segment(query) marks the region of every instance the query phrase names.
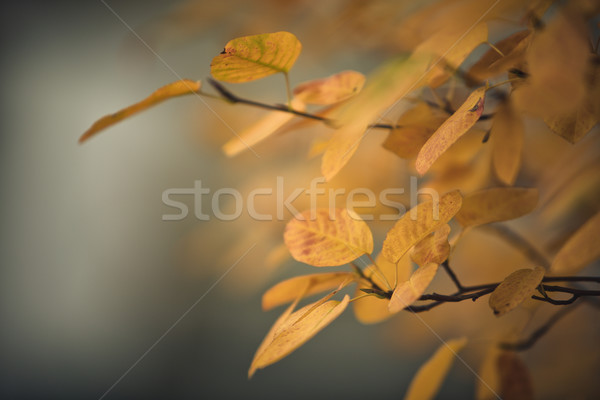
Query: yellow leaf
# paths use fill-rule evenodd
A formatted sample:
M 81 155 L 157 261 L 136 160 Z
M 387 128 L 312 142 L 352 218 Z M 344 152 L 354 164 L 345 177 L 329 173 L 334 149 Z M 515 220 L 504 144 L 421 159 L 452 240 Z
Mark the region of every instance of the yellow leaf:
M 498 107 L 493 120 L 493 124 L 491 130 L 491 136 L 493 148 L 493 163 L 496 174 L 501 181 L 508 185 L 512 185 L 516 179 L 521 163 L 521 155 L 523 146 L 524 130 L 524 125 L 519 115 L 515 112 L 508 101 Z
M 365 275 L 370 277 L 378 286 L 384 290 L 387 288 L 386 282 L 381 278 L 379 271 L 383 274 L 388 282 L 393 285 L 397 282 L 403 282 L 409 279 L 412 271 L 412 264 L 408 255 L 401 258 L 397 265 L 388 261 L 380 254 L 376 260 L 379 270 L 372 266 L 367 267 L 363 272 Z M 387 319 L 393 315 L 388 308 L 389 300 L 376 297 L 377 296 L 369 296 L 353 301 L 353 311 L 358 321 L 364 324 L 372 324 L 380 322 Z M 361 280 L 355 292 L 355 298 L 365 294 L 359 289 L 371 288 L 370 284 Z
M 421 296 L 427 288 L 437 273 L 438 268 L 438 264 L 431 263 L 417 269 L 411 276 L 409 280 L 399 284 L 394 291 L 392 297 L 389 302 L 388 308 L 391 313 L 395 313 L 400 311 L 409 306 Z
M 422 102 L 402 115 L 397 122 L 398 128 L 392 129 L 383 144 L 383 147 L 398 155 L 399 157 L 408 159 L 416 157 L 420 149 L 434 132 L 443 122 L 445 118 L 434 111 L 427 103 Z
M 542 281 L 546 270 L 542 267 L 536 267 L 533 269 L 521 269 L 514 272 L 507 276 L 503 281 L 492 293 L 489 299 L 489 305 L 497 316 L 501 316 L 514 309 L 524 301 L 533 295 L 536 289 Z
M 285 124 L 294 118 L 294 114 L 282 111 L 270 111 L 268 114 L 250 126 L 246 128 L 235 137 L 226 143 L 223 147 L 223 151 L 227 156 L 232 157 L 247 149 L 266 138 L 274 133 Z M 291 104 L 293 109 L 299 111 L 304 111 L 305 107 L 304 103 L 294 97 Z
M 467 31 L 460 30 L 450 33 L 446 31 L 439 32 L 420 44 L 415 50 L 414 54 L 430 54 L 435 56 L 432 59 L 435 64 L 425 77 L 428 86 L 435 88 L 443 84 L 462 63 L 475 48 L 486 41 L 488 36 L 487 23 L 480 23 Z
M 197 93 L 201 87 L 201 82 L 184 79 L 166 85 L 156 90 L 149 96 L 143 100 L 130 106 L 120 110 L 112 114 L 107 115 L 98 120 L 79 138 L 79 143 L 86 141 L 92 136 L 100 131 L 121 121 L 131 116 L 166 100 L 170 98 Z
M 428 400 L 434 398 L 437 393 L 451 366 L 455 356 L 465 346 L 467 342 L 466 338 L 448 340 L 440 346 L 436 352 L 419 370 L 413 379 L 405 396 L 404 400 Z
M 293 257 L 298 261 L 314 266 L 336 266 L 345 264 L 363 255 L 373 253 L 373 241 L 372 234 L 367 224 L 355 214 L 351 215 L 346 209 L 317 209 L 315 210 L 308 210 L 298 215 L 287 224 L 284 234 L 284 240 Z
M 213 58 L 211 65 L 211 75 L 218 80 L 233 83 L 238 83 L 256 80 L 279 72 L 286 73 L 290 70 L 300 53 L 302 48 L 300 41 L 291 32 L 279 32 L 247 36 L 234 39 L 227 43 L 222 53 Z
M 334 289 L 345 282 L 353 280 L 353 274 L 348 272 L 332 272 L 328 273 L 313 274 L 294 277 L 279 283 L 272 287 L 263 294 L 262 301 L 262 308 L 266 311 L 278 306 L 292 301 L 300 296 L 305 297 L 327 290 Z
M 553 275 L 574 275 L 589 264 L 600 257 L 600 247 L 598 244 L 598 238 L 600 238 L 600 213 L 597 213 L 578 229 L 567 241 L 559 251 L 555 257 L 551 266 L 550 271 Z
M 526 48 L 531 38 L 531 33 L 528 29 L 514 33 L 494 45 L 496 49 L 500 50 L 504 56 L 500 55 L 494 48 L 490 48 L 469 70 L 467 74 L 469 79 L 481 82 L 487 79 L 492 78 L 501 73 L 506 71 L 514 66 L 521 61 L 524 56 Z
M 349 160 L 356 151 L 364 135 L 367 128 L 367 123 L 362 124 L 354 124 L 340 128 L 333 135 L 329 141 L 322 158 L 321 171 L 324 178 L 329 182 L 347 164 Z
M 534 188 L 499 187 L 497 188 L 484 189 L 468 195 L 464 197 L 463 206 L 456 216 L 456 220 L 464 227 L 473 226 L 514 219 L 527 214 L 534 210 L 538 201 L 538 190 Z
M 479 379 L 476 380 L 476 394 L 475 398 L 478 400 L 497 400 L 497 393 L 500 389 L 500 377 L 497 362 L 501 351 L 497 343 L 493 343 L 485 353 L 481 366 L 478 372 Z
M 429 234 L 448 222 L 459 210 L 462 204 L 462 197 L 458 191 L 453 191 L 443 195 L 439 200 L 439 203 L 432 201 L 422 203 L 413 208 L 399 219 L 388 233 L 384 242 L 382 252 L 383 256 L 390 261 L 395 263 L 412 247 L 423 239 Z
M 448 237 L 451 230 L 450 225 L 446 224 L 439 229 L 416 244 L 411 255 L 413 262 L 422 267 L 430 263 L 440 264 L 448 258 L 450 251 L 450 246 L 448 242 Z
M 486 87 L 481 87 L 472 92 L 467 99 L 455 113 L 441 125 L 438 129 L 429 139 L 421 149 L 416 160 L 416 168 L 419 174 L 423 175 L 428 171 L 431 166 L 445 151 L 474 125 L 483 113 Z
M 510 400 L 514 399 L 521 400 L 534 400 L 533 384 L 531 376 L 527 367 L 517 354 L 512 351 L 503 351 L 498 357 L 497 362 L 497 366 L 500 377 L 500 395 L 502 399 Z
M 329 143 L 329 140 L 325 139 L 315 139 L 311 144 L 307 157 L 309 159 L 315 158 L 316 156 L 320 155 L 324 152 L 327 147 Z
M 257 369 L 261 369 L 278 361 L 285 357 L 305 343 L 340 315 L 346 308 L 349 303 L 349 297 L 347 294 L 341 302 L 332 300 L 324 302 L 322 300 L 308 305 L 293 313 L 279 319 L 268 334 L 255 355 L 248 373 L 250 378 Z
M 365 76 L 359 72 L 349 70 L 338 73 L 326 78 L 308 81 L 295 87 L 293 92 L 295 97 L 307 104 L 329 105 L 349 99 L 359 93 L 363 86 L 365 81 Z

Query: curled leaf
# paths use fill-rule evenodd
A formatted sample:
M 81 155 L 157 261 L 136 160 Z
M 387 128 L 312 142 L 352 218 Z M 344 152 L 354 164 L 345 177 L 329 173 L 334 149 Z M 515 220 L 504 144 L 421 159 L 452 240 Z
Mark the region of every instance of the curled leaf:
M 431 263 L 417 269 L 411 276 L 409 280 L 399 284 L 394 291 L 388 305 L 389 311 L 393 313 L 398 312 L 409 306 L 418 299 L 425 291 L 437 273 L 438 268 L 438 264 Z
M 598 244 L 598 238 L 600 238 L 600 213 L 597 213 L 578 229 L 566 242 L 556 255 L 550 268 L 551 273 L 555 275 L 572 275 L 576 274 L 587 265 L 600 257 L 600 247 Z
M 286 311 L 277 321 L 257 351 L 249 369 L 248 376 L 251 377 L 257 369 L 261 369 L 278 361 L 291 353 L 305 343 L 334 320 L 341 315 L 348 305 L 350 299 L 347 294 L 342 301 L 323 301 L 324 299 L 308 305 L 290 314 Z M 326 299 L 331 296 L 326 296 Z
M 317 209 L 315 210 L 307 210 L 288 222 L 284 234 L 284 240 L 293 257 L 298 261 L 314 266 L 335 266 L 347 263 L 363 255 L 373 253 L 373 241 L 372 234 L 367 224 L 356 215 L 351 215 L 346 209 Z
M 422 203 L 413 208 L 399 219 L 388 233 L 383 244 L 382 254 L 390 261 L 395 263 L 412 247 L 423 239 L 432 232 L 448 222 L 459 210 L 462 204 L 462 197 L 459 191 L 453 191 L 443 195 L 438 202 L 430 201 Z
M 338 73 L 326 78 L 308 81 L 295 87 L 293 92 L 295 97 L 307 104 L 329 105 L 349 99 L 359 93 L 363 86 L 365 81 L 365 76 L 357 71 L 347 70 Z
M 534 188 L 499 187 L 481 190 L 470 194 L 464 197 L 463 206 L 456 216 L 456 220 L 464 227 L 473 226 L 514 219 L 527 214 L 534 210 L 538 201 L 538 190 Z
M 473 126 L 483 113 L 486 87 L 481 87 L 472 92 L 466 100 L 452 116 L 445 121 L 427 141 L 418 154 L 415 165 L 418 173 L 422 175 L 426 173 L 434 162 L 455 142 Z
M 413 262 L 420 266 L 425 266 L 426 264 L 433 263 L 440 264 L 448 258 L 450 251 L 450 246 L 448 242 L 448 237 L 451 230 L 450 225 L 446 224 L 439 229 L 416 244 L 411 255 Z
M 97 133 L 135 114 L 145 110 L 170 98 L 197 93 L 201 87 L 201 82 L 184 79 L 166 85 L 156 90 L 149 96 L 143 100 L 130 106 L 120 110 L 112 114 L 106 115 L 94 123 L 79 139 L 79 143 L 84 142 Z
M 292 301 L 300 296 L 305 297 L 328 290 L 335 289 L 344 282 L 353 280 L 353 274 L 348 272 L 332 272 L 330 273 L 320 273 L 294 277 L 281 282 L 272 287 L 263 294 L 262 301 L 262 308 L 266 311 L 278 306 Z
M 406 400 L 426 400 L 433 399 L 436 395 L 451 366 L 455 356 L 468 343 L 466 338 L 448 340 L 442 344 L 431 358 L 424 364 L 421 367 L 413 379 L 404 398 Z
M 234 39 L 227 43 L 222 53 L 213 58 L 211 65 L 211 73 L 214 78 L 221 81 L 233 83 L 238 83 L 256 80 L 279 72 L 286 73 L 291 69 L 301 51 L 302 45 L 295 35 L 283 31 L 279 32 L 247 36 Z
M 542 267 L 536 267 L 533 269 L 521 269 L 514 272 L 507 276 L 503 281 L 491 294 L 489 300 L 489 305 L 492 309 L 495 315 L 501 316 L 514 309 L 533 294 L 542 281 L 546 270 Z

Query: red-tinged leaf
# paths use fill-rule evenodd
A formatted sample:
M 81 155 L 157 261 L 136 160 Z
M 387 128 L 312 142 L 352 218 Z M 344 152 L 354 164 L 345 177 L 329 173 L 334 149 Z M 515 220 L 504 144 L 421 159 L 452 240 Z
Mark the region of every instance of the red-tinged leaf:
M 450 244 L 448 243 L 448 239 L 451 229 L 449 225 L 445 224 L 431 235 L 428 236 L 414 246 L 411 256 L 413 262 L 422 267 L 430 263 L 440 264 L 446 260 L 450 253 Z
M 348 70 L 338 73 L 326 78 L 309 81 L 301 84 L 295 87 L 293 92 L 295 97 L 307 104 L 328 105 L 334 104 L 348 99 L 359 93 L 363 86 L 365 81 L 365 76 L 359 72 Z

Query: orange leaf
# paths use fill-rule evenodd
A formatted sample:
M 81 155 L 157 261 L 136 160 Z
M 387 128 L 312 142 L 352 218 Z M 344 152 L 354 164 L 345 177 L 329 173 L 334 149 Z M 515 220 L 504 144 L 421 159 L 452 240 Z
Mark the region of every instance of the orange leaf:
M 422 267 L 430 263 L 440 264 L 448 258 L 450 251 L 450 246 L 448 242 L 448 237 L 451 229 L 449 225 L 445 224 L 439 229 L 416 244 L 411 255 L 413 262 Z
M 538 190 L 534 188 L 499 187 L 497 188 L 484 189 L 468 195 L 464 197 L 463 206 L 456 216 L 456 220 L 464 227 L 473 226 L 514 219 L 527 214 L 534 210 L 538 201 Z
M 321 292 L 335 288 L 347 281 L 352 281 L 354 274 L 347 272 L 332 272 L 330 273 L 320 273 L 294 277 L 279 283 L 272 287 L 263 294 L 262 301 L 262 308 L 266 311 L 278 306 L 292 301 L 300 296 L 305 297 Z
M 349 70 L 338 73 L 326 78 L 308 81 L 295 87 L 293 92 L 295 97 L 307 104 L 329 105 L 349 99 L 359 93 L 363 86 L 365 81 L 365 76 L 359 72 Z
M 555 275 L 563 274 L 570 275 L 574 275 L 589 264 L 600 257 L 600 247 L 598 244 L 598 238 L 600 238 L 600 213 L 597 213 L 578 229 L 567 241 L 559 251 L 555 257 L 550 269 L 551 273 Z
M 388 308 L 391 313 L 395 313 L 400 311 L 409 306 L 421 296 L 427 288 L 437 273 L 438 268 L 438 264 L 431 263 L 417 269 L 411 276 L 409 280 L 398 285 L 394 291 L 392 297 L 389 302 Z
M 314 266 L 336 266 L 345 264 L 363 255 L 373 253 L 373 241 L 372 234 L 366 223 L 359 218 L 356 214 L 352 215 L 345 209 L 317 209 L 315 210 L 306 210 L 287 223 L 284 234 L 284 240 L 293 257 L 298 261 Z
M 423 175 L 428 171 L 431 166 L 445 151 L 474 125 L 483 113 L 486 87 L 481 87 L 472 92 L 467 99 L 455 113 L 441 125 L 438 129 L 429 139 L 421 149 L 416 160 L 416 168 L 419 174 Z
M 413 208 L 399 219 L 388 233 L 383 244 L 382 254 L 390 261 L 395 263 L 412 247 L 423 239 L 432 232 L 448 222 L 459 210 L 462 204 L 462 197 L 458 191 L 453 191 L 443 195 L 440 199 L 439 203 L 431 201 L 422 203 Z
M 517 177 L 521 163 L 521 155 L 523 146 L 524 130 L 524 126 L 520 116 L 516 114 L 508 101 L 498 107 L 493 120 L 493 124 L 491 130 L 491 134 L 493 149 L 493 163 L 496 174 L 501 181 L 508 185 L 512 185 Z
M 492 309 L 495 315 L 499 317 L 514 309 L 524 301 L 532 296 L 536 289 L 541 283 L 546 270 L 542 267 L 536 267 L 533 269 L 521 269 L 514 272 L 507 276 L 503 281 L 492 293 L 489 299 L 489 305 Z
M 98 132 L 123 120 L 131 116 L 166 100 L 170 98 L 197 93 L 201 87 L 201 82 L 184 79 L 166 85 L 158 89 L 149 96 L 143 100 L 130 106 L 120 110 L 112 114 L 106 115 L 94 123 L 79 139 L 79 143 L 82 143 Z

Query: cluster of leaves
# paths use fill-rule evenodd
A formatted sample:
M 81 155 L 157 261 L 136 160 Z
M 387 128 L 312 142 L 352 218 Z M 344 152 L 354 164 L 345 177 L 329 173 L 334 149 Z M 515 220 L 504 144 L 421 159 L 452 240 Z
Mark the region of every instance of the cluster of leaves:
M 440 32 L 417 45 L 410 54 L 391 59 L 366 78 L 361 73 L 348 70 L 290 88 L 288 74 L 302 50 L 301 42 L 289 31 L 241 37 L 230 41 L 211 64 L 212 79 L 207 80 L 218 94 L 204 93 L 200 82 L 183 80 L 164 86 L 139 103 L 98 120 L 79 140 L 83 141 L 108 126 L 171 97 L 194 94 L 266 109 L 272 111 L 222 147 L 227 156 L 234 156 L 277 132 L 287 131 L 309 124 L 323 124 L 333 130 L 327 143 L 317 143 L 310 153 L 322 154 L 321 173 L 329 181 L 349 162 L 366 133 L 375 128 L 389 133 L 382 147 L 411 162 L 419 176 L 430 172 L 431 180 L 451 189 L 456 181 L 475 180 L 476 168 L 465 168 L 473 159 L 443 160 L 451 147 L 483 120 L 492 120 L 482 142 L 491 141 L 491 165 L 497 179 L 496 185 L 462 195 L 459 190 L 448 190 L 438 200 L 420 203 L 399 219 L 387 233 L 380 252 L 375 258 L 373 234 L 367 224 L 351 211 L 343 209 L 310 209 L 290 220 L 284 231 L 284 243 L 295 260 L 316 267 L 352 266 L 349 270 L 309 274 L 285 280 L 264 293 L 262 305 L 265 310 L 291 303 L 271 328 L 256 352 L 248 376 L 290 354 L 343 313 L 351 302 L 357 319 L 364 323 L 378 323 L 403 310 L 415 313 L 426 311 L 445 303 L 472 300 L 488 295 L 491 311 L 500 318 L 530 299 L 563 306 L 600 294 L 598 290 L 548 284 L 555 282 L 600 282 L 600 278 L 575 276 L 600 256 L 600 213 L 596 214 L 574 232 L 549 263 L 523 241 L 518 245 L 530 256 L 531 264 L 516 269 L 501 282 L 474 286 L 463 286 L 451 267 L 452 252 L 466 231 L 483 225 L 516 219 L 531 213 L 539 203 L 536 188 L 513 187 L 519 173 L 525 134 L 525 118 L 538 118 L 559 136 L 574 144 L 591 131 L 600 118 L 600 65 L 597 45 L 590 48 L 590 38 L 585 28 L 590 16 L 570 6 L 559 7 L 547 24 L 540 19 L 551 3 L 540 2 L 527 10 L 524 19 L 529 28 L 509 34 L 494 44 L 488 43 L 488 23 L 483 20 L 465 32 Z M 531 397 L 531 387 L 526 369 L 515 352 L 534 343 L 550 326 L 545 324 L 531 338 L 511 343 L 499 343 L 484 361 L 484 370 L 502 394 L 516 389 L 509 383 L 520 379 L 520 396 Z M 466 345 L 466 338 L 448 340 L 417 373 L 405 398 L 430 398 L 435 395 L 457 352 Z M 237 96 L 219 82 L 242 83 L 279 73 L 284 74 L 288 98 L 287 105 L 262 103 Z M 451 294 L 425 293 L 441 268 L 455 284 L 457 291 Z M 381 122 L 387 111 L 404 98 L 412 105 L 393 123 Z M 467 71 L 460 69 L 470 54 L 483 43 L 490 47 Z M 325 297 L 299 308 L 298 303 L 310 295 L 329 291 Z M 340 301 L 331 299 L 352 284 L 357 285 L 353 299 L 346 293 Z M 363 269 L 354 263 L 366 255 L 371 263 Z M 459 97 L 456 88 L 461 82 L 471 93 Z M 551 292 L 571 295 L 568 299 L 551 297 Z M 435 91 L 443 86 L 447 88 L 444 99 Z M 307 112 L 308 106 L 321 106 L 317 112 Z M 296 118 L 304 118 L 303 124 L 289 124 Z M 429 89 L 433 99 L 426 98 L 425 89 Z

